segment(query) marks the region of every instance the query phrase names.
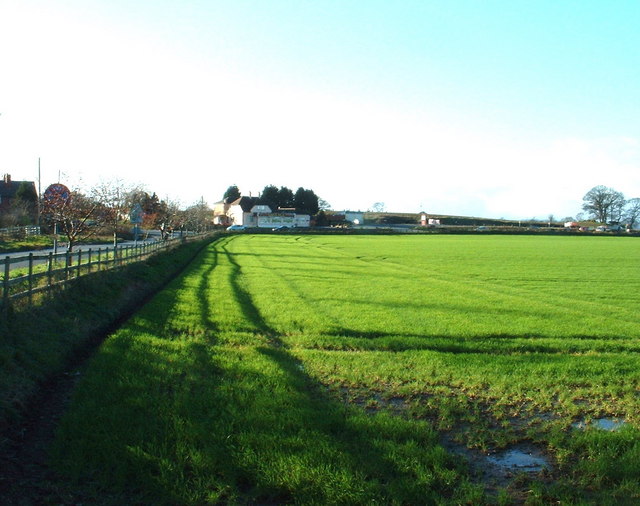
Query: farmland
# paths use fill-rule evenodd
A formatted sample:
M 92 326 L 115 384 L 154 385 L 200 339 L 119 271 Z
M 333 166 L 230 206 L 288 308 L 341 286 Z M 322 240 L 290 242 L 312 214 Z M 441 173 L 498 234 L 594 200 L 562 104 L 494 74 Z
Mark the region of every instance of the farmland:
M 640 359 L 640 325 L 640 242 L 632 238 L 493 236 L 317 236 L 240 234 L 217 240 L 179 277 L 109 338 L 82 373 L 73 402 L 60 427 L 53 454 L 54 468 L 73 493 L 87 501 L 186 504 L 221 503 L 424 503 L 595 502 L 640 499 Z M 517 454 L 531 460 L 509 467 L 506 456 Z

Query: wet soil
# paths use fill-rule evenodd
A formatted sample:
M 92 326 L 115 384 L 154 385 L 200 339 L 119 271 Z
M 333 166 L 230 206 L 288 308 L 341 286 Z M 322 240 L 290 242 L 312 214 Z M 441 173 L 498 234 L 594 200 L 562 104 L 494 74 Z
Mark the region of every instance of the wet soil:
M 572 428 L 585 430 L 583 429 L 593 428 L 606 431 L 616 431 L 629 424 L 624 419 L 613 417 L 605 417 L 588 420 L 583 420 L 573 423 Z
M 542 448 L 529 441 L 525 434 L 528 428 L 556 420 L 556 415 L 549 413 L 541 413 L 534 416 L 510 417 L 508 426 L 515 438 L 515 442 L 503 448 L 488 449 L 484 451 L 470 447 L 463 443 L 465 431 L 470 428 L 464 424 L 453 427 L 449 430 L 441 431 L 440 443 L 448 452 L 464 461 L 468 468 L 473 481 L 481 485 L 489 496 L 494 496 L 502 489 L 506 489 L 515 501 L 523 499 L 532 481 L 539 481 L 549 483 L 553 481 L 553 458 Z M 432 398 L 431 394 L 409 399 L 401 396 L 387 396 L 380 392 L 340 387 L 337 393 L 345 404 L 357 405 L 371 415 L 383 410 L 398 416 L 411 416 L 411 404 L 416 401 L 420 402 Z M 504 430 L 504 426 L 491 420 L 490 409 L 483 410 L 479 407 L 487 418 L 486 430 Z
M 466 462 L 473 480 L 483 486 L 485 491 L 489 496 L 494 495 L 501 489 L 508 489 L 514 498 L 524 493 L 528 488 L 527 483 L 531 480 L 550 481 L 552 469 L 551 459 L 544 452 L 541 448 L 529 443 L 519 443 L 502 450 L 485 452 L 475 449 L 470 449 L 464 445 L 456 442 L 448 433 L 441 436 L 441 444 L 452 454 L 460 457 Z

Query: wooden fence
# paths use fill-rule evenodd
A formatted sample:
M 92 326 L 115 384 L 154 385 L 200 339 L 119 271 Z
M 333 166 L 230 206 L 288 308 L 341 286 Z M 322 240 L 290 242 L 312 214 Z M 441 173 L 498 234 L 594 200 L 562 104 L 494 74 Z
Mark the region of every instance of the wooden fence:
M 109 269 L 117 268 L 127 264 L 140 261 L 160 252 L 176 247 L 187 240 L 201 239 L 205 236 L 199 235 L 146 243 L 127 246 L 80 250 L 55 254 L 51 252 L 41 254 L 33 253 L 17 256 L 6 256 L 0 262 L 2 268 L 1 305 L 5 312 L 13 301 L 26 299 L 32 305 L 34 295 L 63 287 L 71 281 L 81 276 Z
M 0 238 L 23 238 L 35 235 L 40 235 L 40 226 L 26 226 L 24 227 L 18 227 L 0 228 Z

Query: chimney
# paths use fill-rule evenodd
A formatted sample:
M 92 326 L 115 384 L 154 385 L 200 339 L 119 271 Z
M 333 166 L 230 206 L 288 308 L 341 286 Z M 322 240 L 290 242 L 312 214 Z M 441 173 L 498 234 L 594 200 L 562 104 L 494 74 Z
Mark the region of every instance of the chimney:
M 11 184 L 11 178 L 10 174 L 7 173 L 3 175 L 3 180 L 5 184 Z

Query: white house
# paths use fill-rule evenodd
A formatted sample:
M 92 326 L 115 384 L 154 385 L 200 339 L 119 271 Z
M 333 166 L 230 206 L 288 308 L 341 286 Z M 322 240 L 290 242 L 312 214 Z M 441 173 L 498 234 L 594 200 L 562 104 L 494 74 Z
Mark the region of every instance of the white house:
M 310 227 L 310 216 L 306 214 L 298 214 L 291 210 L 280 210 L 273 212 L 269 206 L 258 204 L 259 197 L 241 197 L 233 202 L 219 202 L 214 205 L 214 223 L 221 225 L 242 225 L 251 228 L 272 228 L 284 226 L 289 227 Z

